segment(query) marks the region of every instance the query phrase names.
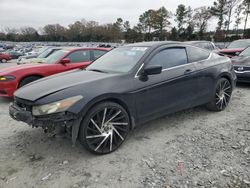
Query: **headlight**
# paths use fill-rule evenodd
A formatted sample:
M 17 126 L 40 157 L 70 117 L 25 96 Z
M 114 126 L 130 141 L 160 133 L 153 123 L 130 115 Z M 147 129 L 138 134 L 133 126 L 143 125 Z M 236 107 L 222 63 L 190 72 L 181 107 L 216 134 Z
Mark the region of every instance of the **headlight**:
M 10 81 L 15 79 L 15 77 L 13 76 L 0 76 L 0 82 L 6 81 Z
M 55 113 L 61 112 L 65 111 L 78 101 L 82 99 L 84 97 L 82 96 L 76 96 L 74 97 L 68 98 L 63 100 L 47 104 L 38 106 L 33 106 L 32 110 L 32 114 L 35 116 L 50 114 Z

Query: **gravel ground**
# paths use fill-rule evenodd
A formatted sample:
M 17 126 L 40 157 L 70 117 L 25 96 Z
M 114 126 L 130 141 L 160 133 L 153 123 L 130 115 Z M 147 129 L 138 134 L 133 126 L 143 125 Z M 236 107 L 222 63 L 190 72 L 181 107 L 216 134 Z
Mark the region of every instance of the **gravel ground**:
M 235 90 L 229 107 L 224 111 L 219 113 L 209 112 L 203 107 L 198 107 L 173 114 L 150 122 L 132 131 L 126 142 L 114 153 L 102 156 L 97 156 L 87 153 L 79 143 L 73 148 L 70 140 L 65 138 L 52 138 L 43 133 L 41 129 L 33 129 L 25 124 L 12 120 L 8 114 L 8 107 L 11 100 L 0 99 L 0 176 L 0 187 L 16 187 L 20 188 L 41 187 L 71 188 L 94 187 L 129 187 L 178 187 L 182 188 L 195 187 L 227 187 L 238 188 L 250 187 L 250 85 L 241 85 Z M 0 64 L 0 69 L 6 65 Z

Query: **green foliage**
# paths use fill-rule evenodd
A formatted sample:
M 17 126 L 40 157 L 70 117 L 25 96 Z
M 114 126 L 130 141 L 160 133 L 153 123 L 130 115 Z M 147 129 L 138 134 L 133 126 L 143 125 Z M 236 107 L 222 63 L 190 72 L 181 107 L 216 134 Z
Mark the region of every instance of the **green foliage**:
M 222 29 L 222 27 L 224 23 L 225 18 L 225 14 L 226 16 L 228 12 L 227 5 L 227 0 L 218 0 L 214 2 L 212 7 L 210 9 L 211 13 L 213 16 L 218 18 L 219 20 L 217 26 L 217 31 L 223 30 Z
M 200 7 L 194 10 L 194 13 L 193 20 L 195 24 L 195 28 L 196 28 L 198 32 L 197 36 L 198 34 L 198 39 L 200 40 L 204 40 L 205 37 L 204 34 L 206 31 L 209 19 L 212 17 L 210 10 L 207 7 L 203 6 L 204 7 Z

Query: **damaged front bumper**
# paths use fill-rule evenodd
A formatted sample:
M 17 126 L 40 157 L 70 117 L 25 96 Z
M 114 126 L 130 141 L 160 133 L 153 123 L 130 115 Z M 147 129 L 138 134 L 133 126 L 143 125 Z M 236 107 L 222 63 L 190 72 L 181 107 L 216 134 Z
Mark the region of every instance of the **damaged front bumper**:
M 66 112 L 62 112 L 54 114 L 47 115 L 41 116 L 33 116 L 31 112 L 32 111 L 27 110 L 24 108 L 22 108 L 14 104 L 11 104 L 9 108 L 9 113 L 12 118 L 18 121 L 21 121 L 33 126 L 34 127 L 42 127 L 44 128 L 50 126 L 65 125 L 69 124 L 76 119 L 77 119 L 77 116 L 72 113 Z
M 9 108 L 9 113 L 11 117 L 15 120 L 19 121 L 24 122 L 33 127 L 41 127 L 45 130 L 53 130 L 59 126 L 65 128 L 66 131 L 70 133 L 72 138 L 72 142 L 75 143 L 77 138 L 78 133 L 80 124 L 80 122 L 79 118 L 75 114 L 68 112 L 61 112 L 59 113 L 42 116 L 33 116 L 31 110 L 32 109 L 23 108 L 14 103 L 12 103 Z

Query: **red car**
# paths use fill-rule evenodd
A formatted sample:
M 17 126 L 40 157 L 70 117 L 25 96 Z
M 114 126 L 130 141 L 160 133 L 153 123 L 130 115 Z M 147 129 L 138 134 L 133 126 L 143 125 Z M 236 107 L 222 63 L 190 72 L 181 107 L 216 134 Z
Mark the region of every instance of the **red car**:
M 24 65 L 21 65 L 0 70 L 0 96 L 7 97 L 13 97 L 13 93 L 19 88 L 29 83 L 44 77 L 70 70 L 80 68 L 84 68 L 88 66 L 91 62 L 110 50 L 106 48 L 64 48 L 59 50 L 48 57 L 41 63 Z M 63 80 L 62 83 L 63 85 Z
M 240 53 L 246 48 L 250 46 L 250 39 L 240 39 L 242 40 L 237 40 L 232 42 L 227 48 L 219 50 L 219 52 L 231 58 L 231 57 L 235 56 Z
M 12 59 L 10 55 L 5 53 L 0 53 L 0 62 L 5 63 L 10 60 Z

